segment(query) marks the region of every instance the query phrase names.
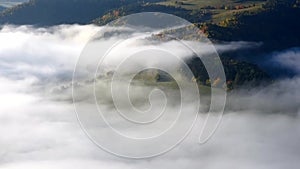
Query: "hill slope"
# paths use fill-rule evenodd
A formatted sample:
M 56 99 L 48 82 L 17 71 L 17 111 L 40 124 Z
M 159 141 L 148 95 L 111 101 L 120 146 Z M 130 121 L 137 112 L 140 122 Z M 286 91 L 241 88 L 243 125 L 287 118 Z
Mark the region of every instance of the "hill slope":
M 13 24 L 27 24 L 34 25 L 47 26 L 59 24 L 73 24 L 71 23 L 85 24 L 90 23 L 90 21 L 97 17 L 102 15 L 109 10 L 115 8 L 132 3 L 138 2 L 138 0 L 31 0 L 28 2 L 9 9 L 0 15 L 0 24 L 8 23 Z
M 30 2 L 15 7 L 5 11 L 0 17 L 0 23 L 25 24 L 31 24 L 41 26 L 47 26 L 59 24 L 69 24 L 76 23 L 81 24 L 92 23 L 102 25 L 107 23 L 122 16 L 134 13 L 154 11 L 173 14 L 186 19 L 194 23 L 213 40 L 218 41 L 249 41 L 262 42 L 263 46 L 258 49 L 254 49 L 250 51 L 239 51 L 226 54 L 226 56 L 222 55 L 226 73 L 229 81 L 234 85 L 240 85 L 247 81 L 262 81 L 265 79 L 270 79 L 268 75 L 257 66 L 261 62 L 265 62 L 266 58 L 262 58 L 263 54 L 276 50 L 280 50 L 300 45 L 300 26 L 298 19 L 300 16 L 300 0 L 228 0 L 224 1 L 218 0 L 210 0 L 209 2 L 205 0 L 137 0 L 31 0 Z M 203 84 L 206 83 L 205 72 L 201 67 L 195 67 L 194 73 L 198 75 L 197 80 Z M 245 58 L 252 58 L 248 62 L 255 63 L 255 65 L 235 60 L 241 60 L 241 56 Z M 192 60 L 191 67 L 198 61 Z

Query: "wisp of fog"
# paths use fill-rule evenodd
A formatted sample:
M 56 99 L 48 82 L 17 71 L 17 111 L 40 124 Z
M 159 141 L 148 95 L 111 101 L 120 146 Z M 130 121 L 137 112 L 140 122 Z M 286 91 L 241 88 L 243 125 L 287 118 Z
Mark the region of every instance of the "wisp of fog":
M 190 168 L 194 169 L 199 168 L 212 169 L 243 168 L 279 169 L 286 168 L 295 169 L 299 167 L 300 148 L 299 144 L 300 136 L 300 93 L 299 89 L 300 79 L 298 75 L 292 78 L 279 80 L 268 86 L 263 86 L 246 90 L 242 89 L 231 92 L 228 97 L 225 114 L 220 126 L 214 136 L 206 144 L 200 145 L 196 142 L 200 132 L 198 128 L 194 128 L 188 137 L 180 144 L 171 151 L 165 154 L 154 158 L 142 160 L 133 160 L 116 157 L 104 151 L 95 145 L 83 132 L 77 120 L 72 101 L 72 77 L 75 64 L 85 45 L 94 34 L 102 30 L 104 28 L 91 25 L 63 25 L 46 28 L 37 28 L 29 26 L 21 26 L 5 25 L 0 32 L 0 98 L 1 102 L 0 111 L 0 168 L 6 169 L 29 168 L 59 168 L 63 169 L 100 168 L 119 169 L 158 168 L 175 169 Z M 300 55 L 299 51 L 292 50 L 277 54 L 274 60 L 286 68 L 295 69 L 296 63 L 292 61 Z M 259 43 L 242 42 L 232 42 L 224 44 L 217 44 L 216 48 L 220 51 L 228 51 L 243 48 L 250 48 L 259 45 Z M 106 111 L 111 111 L 110 93 L 105 93 L 107 86 L 103 83 L 99 83 L 100 90 L 104 89 L 100 96 L 106 107 Z M 132 97 L 136 97 L 136 105 L 141 97 L 139 91 Z M 177 47 L 170 43 L 165 47 L 173 50 Z M 152 130 L 145 130 L 150 134 L 156 132 Z M 186 53 L 178 51 L 184 58 Z M 89 82 L 85 86 L 89 88 Z M 82 97 L 84 100 L 84 92 L 84 88 Z

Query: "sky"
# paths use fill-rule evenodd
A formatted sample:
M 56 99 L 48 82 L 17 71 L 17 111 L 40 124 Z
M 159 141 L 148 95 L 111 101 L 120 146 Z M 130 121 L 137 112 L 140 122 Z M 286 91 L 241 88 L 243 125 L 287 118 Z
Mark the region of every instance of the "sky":
M 47 28 L 35 28 L 28 26 L 15 26 L 7 25 L 0 32 L 0 99 L 1 103 L 0 110 L 0 169 L 35 168 L 48 168 L 69 169 L 92 168 L 119 169 L 158 168 L 172 169 L 193 168 L 217 169 L 221 168 L 264 169 L 279 169 L 286 168 L 295 169 L 299 167 L 300 148 L 299 144 L 300 134 L 300 94 L 298 89 L 300 84 L 300 78 L 298 74 L 292 78 L 279 80 L 268 86 L 263 86 L 246 90 L 238 90 L 228 94 L 226 110 L 221 123 L 213 137 L 207 143 L 199 145 L 197 141 L 200 129 L 196 127 L 184 141 L 166 154 L 149 159 L 135 160 L 117 157 L 104 151 L 94 144 L 86 135 L 78 122 L 72 101 L 70 86 L 74 67 L 85 45 L 94 34 L 103 29 L 90 25 L 81 26 L 77 25 L 63 25 Z M 292 69 L 300 73 L 297 64 L 297 59 L 300 52 L 294 49 L 290 49 L 283 51 L 274 51 L 274 61 L 287 69 Z M 256 46 L 260 43 L 232 42 L 228 44 L 217 45 L 218 50 L 229 50 Z M 108 113 L 113 111 L 107 102 L 103 102 Z M 167 44 L 166 48 L 174 48 L 173 44 Z M 204 120 L 200 118 L 197 122 L 201 123 Z M 156 131 L 153 129 L 149 129 L 149 133 Z M 154 145 L 148 149 L 154 148 L 160 145 Z M 106 130 L 107 125 L 100 129 Z M 134 95 L 139 99 L 140 95 Z M 117 141 L 111 139 L 112 143 Z

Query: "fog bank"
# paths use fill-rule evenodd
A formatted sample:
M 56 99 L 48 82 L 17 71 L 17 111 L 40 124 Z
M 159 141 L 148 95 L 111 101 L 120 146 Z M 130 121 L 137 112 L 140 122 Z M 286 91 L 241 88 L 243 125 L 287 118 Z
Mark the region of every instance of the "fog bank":
M 0 168 L 6 169 L 29 168 L 53 168 L 64 169 L 99 168 L 118 169 L 159 168 L 172 169 L 193 168 L 217 169 L 244 168 L 279 169 L 286 168 L 295 169 L 299 168 L 300 148 L 299 144 L 300 134 L 299 102 L 300 98 L 300 76 L 275 82 L 269 86 L 246 90 L 235 91 L 229 94 L 228 102 L 222 122 L 214 136 L 205 145 L 198 145 L 197 140 L 200 130 L 196 127 L 185 141 L 168 153 L 151 159 L 143 160 L 131 160 L 119 158 L 105 152 L 93 144 L 84 133 L 78 124 L 71 99 L 71 91 L 70 87 L 73 69 L 83 47 L 94 34 L 102 29 L 91 25 L 82 26 L 76 25 L 62 25 L 57 27 L 43 28 L 5 26 L 0 32 L 0 99 L 2 103 L 0 107 Z M 284 56 L 278 56 L 278 61 L 285 66 L 297 70 L 296 54 L 286 52 Z M 216 48 L 227 50 L 248 47 L 254 44 L 233 42 Z M 173 48 L 171 43 L 167 48 Z M 199 122 L 204 122 L 200 118 Z

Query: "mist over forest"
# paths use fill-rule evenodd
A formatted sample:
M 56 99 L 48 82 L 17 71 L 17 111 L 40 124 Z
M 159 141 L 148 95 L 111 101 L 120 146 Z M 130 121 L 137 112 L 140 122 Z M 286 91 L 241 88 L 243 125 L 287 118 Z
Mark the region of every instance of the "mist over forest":
M 177 1 L 170 0 L 162 1 L 134 1 L 82 1 L 66 0 L 62 2 L 43 0 L 30 0 L 29 2 L 7 6 L 8 1 L 0 1 L 0 8 L 4 8 L 0 16 L 0 99 L 2 103 L 0 107 L 0 169 L 35 168 L 56 168 L 60 169 L 103 168 L 115 169 L 162 168 L 170 169 L 195 168 L 215 169 L 224 168 L 246 168 L 279 169 L 286 168 L 295 169 L 299 168 L 300 148 L 299 144 L 300 134 L 300 50 L 298 23 L 296 19 L 299 15 L 299 1 L 262 0 L 221 2 L 217 0 L 209 2 L 189 0 Z M 87 113 L 92 112 L 94 98 L 115 128 L 130 136 L 138 136 L 149 137 L 170 126 L 175 118 L 174 113 L 181 109 L 182 113 L 191 114 L 197 101 L 192 89 L 187 89 L 186 97 L 177 99 L 180 95 L 178 84 L 174 84 L 174 80 L 179 79 L 188 84 L 197 84 L 199 88 L 201 105 L 199 109 L 198 118 L 191 132 L 181 143 L 169 152 L 153 158 L 138 160 L 118 157 L 104 151 L 89 138 L 78 121 L 78 116 L 74 109 L 74 102 L 84 108 Z M 211 41 L 223 64 L 226 81 L 209 79 L 202 62 L 189 51 L 183 50 L 173 41 L 167 38 L 168 32 L 145 35 L 133 28 L 115 29 L 103 25 L 123 16 L 144 11 L 156 11 L 169 13 L 188 19 Z M 145 71 L 136 75 L 129 88 L 131 105 L 125 104 L 123 91 L 113 93 L 111 84 L 114 75 L 127 78 L 132 70 L 147 66 L 161 65 L 166 70 L 172 70 L 177 66 L 177 62 L 166 57 L 158 57 L 153 61 L 146 59 L 128 63 L 128 68 L 120 74 L 114 71 L 127 53 L 149 47 L 160 47 L 173 52 L 181 59 L 185 60 L 195 77 L 181 78 L 182 74 L 172 78 L 162 71 Z M 204 144 L 198 143 L 201 126 L 204 122 L 211 97 L 211 88 L 225 89 L 227 93 L 225 110 L 221 122 L 213 136 Z M 124 104 L 118 105 L 127 110 L 132 110 L 131 106 L 143 111 L 149 109 L 158 113 L 161 105 L 166 104 L 166 116 L 151 128 L 142 127 L 138 130 L 110 114 L 117 114 L 114 96 Z M 124 41 L 107 59 L 96 74 L 86 75 L 90 70 L 92 60 L 81 58 L 88 44 L 95 45 L 101 55 L 115 41 Z M 132 35 L 156 41 L 126 41 L 127 35 Z M 111 129 L 106 125 L 100 124 L 95 128 L 89 129 L 102 132 Z M 143 148 L 145 152 L 153 150 L 168 143 L 167 142 Z M 118 145 L 125 151 L 140 151 L 125 145 Z M 180 122 L 182 126 L 190 126 L 191 122 L 188 117 Z M 211 52 L 205 43 L 201 54 L 205 55 Z M 83 78 L 82 82 L 74 83 L 74 72 L 78 74 L 78 79 Z M 109 140 L 108 144 L 117 145 L 120 140 Z M 183 133 L 179 130 L 172 133 L 174 138 Z M 160 89 L 166 93 L 155 92 L 151 93 L 153 89 Z M 71 9 L 68 16 L 64 15 L 65 9 Z M 44 10 L 54 12 L 48 16 L 47 12 L 39 13 Z M 204 44 L 186 41 L 192 45 Z M 123 86 L 122 81 L 117 81 L 116 85 Z M 81 69 L 77 72 L 73 70 L 76 66 Z M 90 95 L 89 91 L 95 91 L 95 95 Z M 264 19 L 269 19 L 264 25 Z M 80 59 L 85 63 L 79 64 Z M 95 38 L 95 34 L 102 37 Z M 179 102 L 184 103 L 183 108 Z

